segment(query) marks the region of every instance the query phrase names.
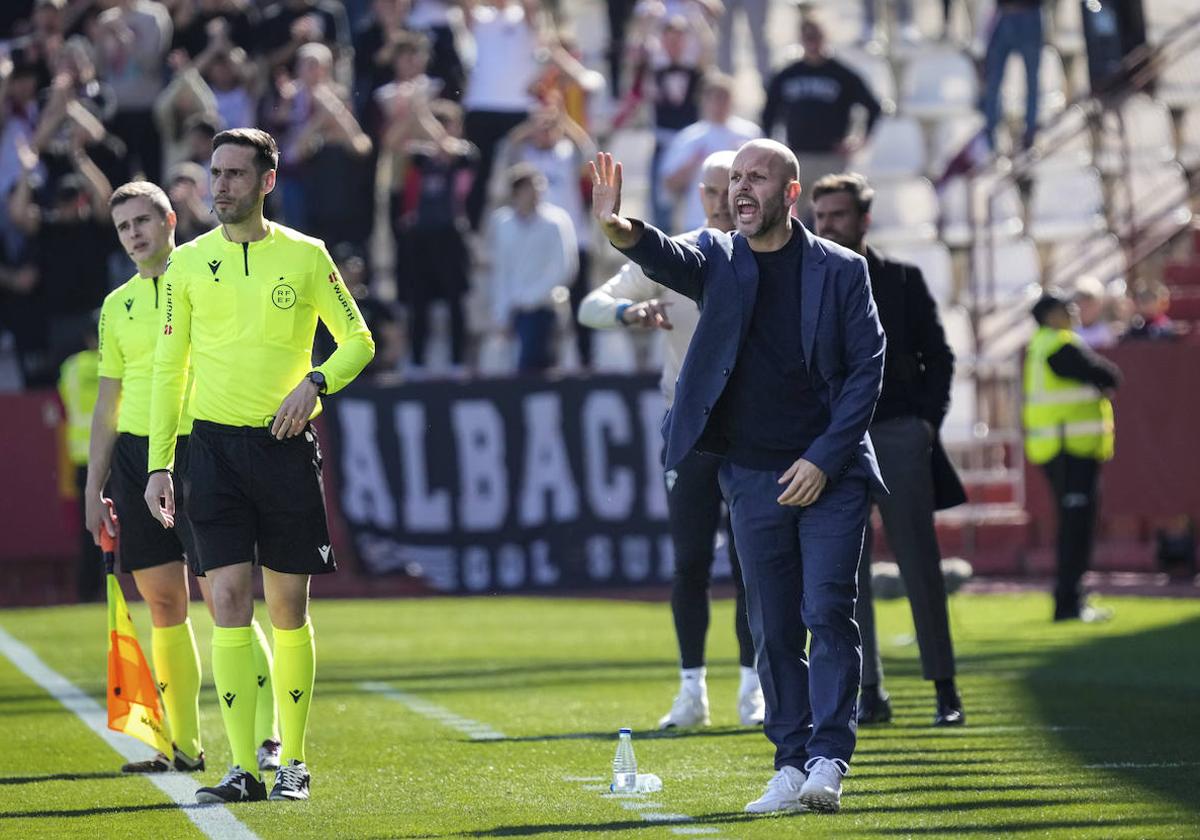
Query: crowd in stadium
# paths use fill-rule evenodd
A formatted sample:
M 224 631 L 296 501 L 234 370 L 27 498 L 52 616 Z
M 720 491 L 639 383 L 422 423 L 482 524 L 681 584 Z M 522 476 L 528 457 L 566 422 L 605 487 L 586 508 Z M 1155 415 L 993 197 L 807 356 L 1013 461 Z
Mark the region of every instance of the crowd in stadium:
M 0 152 L 0 337 L 20 365 L 14 388 L 53 385 L 64 357 L 79 348 L 103 295 L 131 272 L 107 220 L 110 190 L 138 174 L 165 186 L 179 215 L 178 240 L 185 242 L 212 227 L 207 170 L 211 139 L 222 128 L 257 124 L 279 136 L 283 163 L 269 216 L 324 239 L 355 291 L 381 345 L 371 373 L 462 376 L 482 364 L 496 370 L 593 365 L 592 334 L 563 315 L 566 289 L 572 314 L 588 290 L 604 279 L 595 260 L 585 163 L 597 147 L 633 126 L 649 123 L 654 139 L 647 181 L 649 218 L 674 233 L 703 223 L 695 186 L 704 157 L 761 135 L 784 137 L 800 158 L 804 185 L 852 165 L 891 95 L 868 70 L 833 57 L 821 19 L 801 7 L 797 32 L 802 58 L 773 54 L 764 34 L 766 2 L 609 2 L 609 62 L 585 68 L 570 5 L 543 6 L 536 0 L 458 3 L 445 0 L 278 0 L 22 0 L 4 4 Z M 1030 89 L 1036 92 L 1043 3 L 1000 2 L 979 67 L 984 136 L 993 137 L 1001 117 L 1001 79 L 1009 52 L 1029 60 Z M 1101 344 L 1134 325 L 1129 335 L 1173 336 L 1164 289 L 1153 286 L 1133 296 L 1088 284 L 1088 314 Z M 766 105 L 753 121 L 736 115 L 731 32 L 739 8 L 747 15 Z M 882 17 L 865 1 L 861 39 L 872 49 L 890 36 L 896 50 L 920 40 L 907 2 Z M 554 219 L 537 241 L 514 237 L 504 219 L 524 191 L 531 211 Z M 1039 97 L 1028 97 L 1026 129 L 1013 148 L 1033 138 Z M 449 347 L 430 359 L 434 333 Z M 574 331 L 573 352 L 555 336 Z M 521 352 L 495 353 L 515 342 Z

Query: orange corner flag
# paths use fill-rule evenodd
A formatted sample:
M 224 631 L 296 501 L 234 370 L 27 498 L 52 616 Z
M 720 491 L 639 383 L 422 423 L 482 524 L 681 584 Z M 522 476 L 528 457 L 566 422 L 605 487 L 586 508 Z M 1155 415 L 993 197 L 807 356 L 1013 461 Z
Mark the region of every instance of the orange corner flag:
M 164 720 L 164 713 L 150 668 L 139 644 L 123 593 L 114 573 L 114 541 L 102 527 L 101 539 L 107 571 L 108 645 L 107 709 L 109 728 L 133 736 L 173 759 L 172 741 Z

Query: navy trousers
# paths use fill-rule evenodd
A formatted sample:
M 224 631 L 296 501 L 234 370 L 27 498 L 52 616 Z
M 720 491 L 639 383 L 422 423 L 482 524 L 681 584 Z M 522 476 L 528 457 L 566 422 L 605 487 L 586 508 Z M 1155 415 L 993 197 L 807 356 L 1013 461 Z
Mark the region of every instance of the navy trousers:
M 726 461 L 720 471 L 721 488 L 728 505 L 746 588 L 749 619 L 766 706 L 765 733 L 776 748 L 775 769 L 790 765 L 801 769 L 809 758 L 822 757 L 850 762 L 855 747 L 857 726 L 855 709 L 861 674 L 861 646 L 859 629 L 854 619 L 858 567 L 869 504 L 868 481 L 848 474 L 828 485 L 816 503 L 806 508 L 780 505 L 776 500 L 784 488 L 776 482 L 783 471 L 752 470 Z M 808 634 L 812 637 L 810 654 L 805 651 Z

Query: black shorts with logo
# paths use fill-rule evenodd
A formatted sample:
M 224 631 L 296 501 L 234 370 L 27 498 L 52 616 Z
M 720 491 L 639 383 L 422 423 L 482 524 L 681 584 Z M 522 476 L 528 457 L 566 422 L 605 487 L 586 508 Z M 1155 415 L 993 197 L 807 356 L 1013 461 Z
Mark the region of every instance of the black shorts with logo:
M 174 528 L 164 528 L 152 515 L 144 499 L 148 476 L 148 437 L 121 432 L 116 439 L 110 470 L 109 490 L 118 518 L 119 534 L 117 551 L 121 570 L 129 572 L 185 560 L 195 574 L 202 575 L 193 532 L 187 511 L 186 497 L 179 477 L 186 477 L 189 452 L 189 436 L 178 436 L 176 444 L 176 470 L 175 491 L 176 515 Z
M 313 575 L 337 570 L 329 538 L 321 473 L 322 458 L 315 429 L 309 424 L 298 436 L 277 441 L 265 427 L 237 427 L 196 420 L 192 429 L 186 483 L 190 519 L 204 570 L 253 561 L 276 572 Z

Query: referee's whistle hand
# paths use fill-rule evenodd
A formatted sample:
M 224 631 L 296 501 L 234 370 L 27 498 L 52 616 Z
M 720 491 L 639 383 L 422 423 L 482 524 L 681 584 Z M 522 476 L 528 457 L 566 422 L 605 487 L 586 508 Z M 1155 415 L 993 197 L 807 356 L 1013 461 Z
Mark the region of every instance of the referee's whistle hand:
M 304 429 L 315 408 L 318 396 L 317 386 L 306 378 L 284 399 L 276 413 L 270 429 L 271 434 L 280 440 L 300 434 Z
M 169 528 L 174 526 L 175 506 L 173 483 L 171 473 L 164 471 L 159 471 L 151 474 L 148 480 L 144 498 L 153 517 L 162 524 L 164 528 Z

